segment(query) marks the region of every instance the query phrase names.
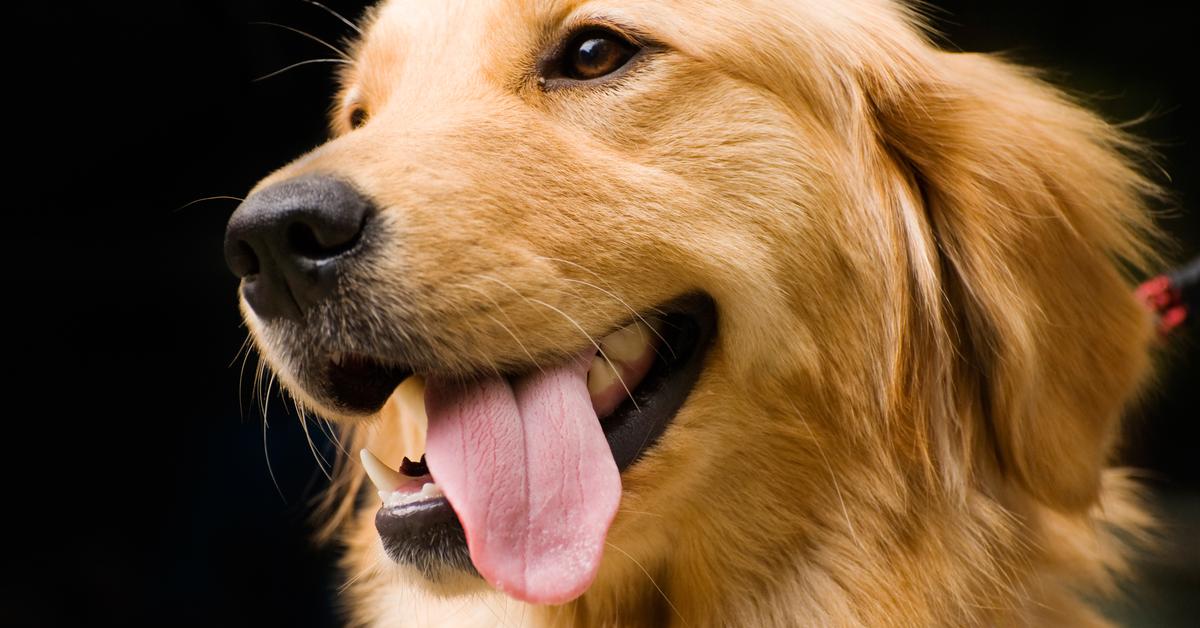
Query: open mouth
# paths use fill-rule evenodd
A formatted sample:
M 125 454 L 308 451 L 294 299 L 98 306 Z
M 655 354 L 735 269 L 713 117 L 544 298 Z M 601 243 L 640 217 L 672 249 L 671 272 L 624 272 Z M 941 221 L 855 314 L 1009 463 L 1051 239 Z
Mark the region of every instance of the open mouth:
M 709 297 L 692 294 L 637 317 L 561 365 L 532 367 L 528 373 L 480 378 L 477 382 L 445 381 L 428 374 L 424 398 L 429 424 L 425 456 L 392 469 L 364 449 L 363 463 L 383 502 L 375 521 L 386 551 L 396 562 L 413 565 L 433 579 L 448 569 L 480 574 L 496 588 L 528 602 L 561 603 L 578 596 L 594 578 L 605 536 L 620 497 L 620 474 L 654 446 L 688 396 L 703 369 L 704 358 L 715 334 L 715 306 Z M 328 364 L 325 394 L 342 407 L 362 412 L 376 412 L 413 370 L 363 357 L 338 355 Z

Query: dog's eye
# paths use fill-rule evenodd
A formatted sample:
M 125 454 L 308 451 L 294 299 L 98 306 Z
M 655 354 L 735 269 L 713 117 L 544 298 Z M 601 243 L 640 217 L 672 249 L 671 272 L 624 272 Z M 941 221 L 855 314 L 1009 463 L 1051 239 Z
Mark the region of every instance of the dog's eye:
M 591 80 L 611 74 L 625 66 L 638 51 L 639 47 L 617 33 L 603 29 L 590 29 L 573 37 L 563 51 L 562 74 L 566 77 L 577 80 Z
M 348 118 L 351 128 L 357 129 L 365 125 L 369 118 L 369 115 L 365 109 L 365 108 L 356 105 L 350 109 Z

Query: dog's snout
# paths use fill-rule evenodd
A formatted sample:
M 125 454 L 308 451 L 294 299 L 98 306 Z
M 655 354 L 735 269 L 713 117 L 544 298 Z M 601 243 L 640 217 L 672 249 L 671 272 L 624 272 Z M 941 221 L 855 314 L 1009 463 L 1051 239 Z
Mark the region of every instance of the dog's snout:
M 361 241 L 374 207 L 370 200 L 345 181 L 328 175 L 308 175 L 274 184 L 251 195 L 235 212 L 228 223 L 225 241 L 225 257 L 230 270 L 242 280 L 243 296 L 256 314 L 264 319 L 299 318 L 305 310 L 328 296 L 336 286 L 345 260 Z

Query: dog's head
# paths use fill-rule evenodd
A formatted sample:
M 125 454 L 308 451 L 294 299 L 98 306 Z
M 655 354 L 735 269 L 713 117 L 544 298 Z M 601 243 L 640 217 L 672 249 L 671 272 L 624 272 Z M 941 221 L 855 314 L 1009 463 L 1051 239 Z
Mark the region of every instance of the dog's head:
M 758 586 L 812 556 L 816 543 L 878 543 L 871 516 L 902 520 L 922 503 L 950 503 L 978 494 L 1078 513 L 1093 504 L 1118 415 L 1145 370 L 1149 327 L 1120 270 L 1146 258 L 1144 197 L 1155 190 L 1129 163 L 1132 141 L 1027 73 L 994 58 L 935 50 L 903 6 L 884 0 L 780 2 L 751 1 L 431 2 L 393 0 L 372 11 L 342 76 L 329 142 L 262 181 L 230 222 L 226 254 L 242 280 L 242 307 L 255 342 L 295 400 L 344 426 L 386 462 L 373 468 L 389 505 L 381 511 L 356 463 L 346 465 L 336 520 L 351 527 L 351 563 L 367 588 L 415 565 L 432 587 L 459 587 L 474 570 L 522 600 L 560 603 L 592 587 L 598 600 L 648 585 L 640 570 L 717 588 Z M 429 467 L 418 463 L 420 399 L 392 392 L 413 374 L 427 382 Z M 490 511 L 484 497 L 516 491 Z

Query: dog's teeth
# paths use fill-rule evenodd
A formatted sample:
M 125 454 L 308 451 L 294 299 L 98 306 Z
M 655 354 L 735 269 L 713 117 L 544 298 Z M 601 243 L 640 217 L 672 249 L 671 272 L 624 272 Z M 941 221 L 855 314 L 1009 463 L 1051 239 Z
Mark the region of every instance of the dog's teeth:
M 604 355 L 598 353 L 594 358 L 588 373 L 588 390 L 593 395 L 599 395 L 620 379 L 616 368 L 619 364 L 623 367 L 645 358 L 647 352 L 653 350 L 653 330 L 644 323 L 639 322 L 627 326 L 603 338 L 599 343 Z
M 629 362 L 635 361 L 642 357 L 651 347 L 653 332 L 646 324 L 639 322 L 627 326 L 613 333 L 601 340 L 600 344 L 606 356 L 614 361 Z
M 382 494 L 389 494 L 404 484 L 405 480 L 399 473 L 386 465 L 371 452 L 365 448 L 360 451 L 360 458 L 368 476 L 378 491 Z
M 424 401 L 424 380 L 419 376 L 414 375 L 403 381 L 393 394 L 393 402 L 399 414 L 399 426 L 404 454 L 408 456 L 413 460 L 417 460 L 424 453 L 427 429 L 427 420 Z
M 412 492 L 395 491 L 390 493 L 379 492 L 385 507 L 392 508 L 418 502 L 431 500 L 445 495 L 436 483 L 424 483 L 420 491 Z
M 594 359 L 587 375 L 587 384 L 590 395 L 598 395 L 609 388 L 618 378 L 613 366 L 601 356 L 597 355 Z
M 343 366 L 344 355 L 340 352 L 336 352 L 331 355 L 331 361 L 334 365 L 339 367 Z

